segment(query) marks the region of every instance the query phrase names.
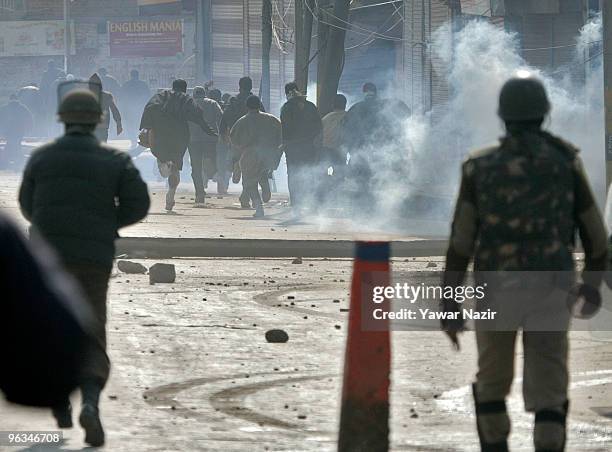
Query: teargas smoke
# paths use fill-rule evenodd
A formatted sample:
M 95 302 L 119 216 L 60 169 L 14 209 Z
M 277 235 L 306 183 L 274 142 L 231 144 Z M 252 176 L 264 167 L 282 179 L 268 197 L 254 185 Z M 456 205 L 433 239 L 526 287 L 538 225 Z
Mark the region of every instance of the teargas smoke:
M 545 83 L 552 106 L 552 112 L 544 127 L 579 147 L 595 193 L 602 207 L 605 201 L 604 148 L 604 107 L 601 94 L 603 89 L 603 61 L 601 55 L 602 23 L 600 15 L 587 23 L 576 38 L 574 61 L 551 73 L 529 66 L 522 57 L 517 36 L 485 21 L 470 21 L 456 34 L 453 45 L 450 39 L 450 24 L 439 30 L 432 41 L 432 49 L 449 69 L 448 76 L 450 99 L 448 103 L 424 114 L 415 113 L 399 123 L 391 104 L 383 112 L 387 126 L 375 140 L 369 140 L 368 148 L 358 150 L 369 156 L 367 160 L 372 177 L 369 187 L 373 195 L 366 204 L 353 202 L 348 214 L 353 220 L 349 227 L 359 231 L 376 229 L 383 232 L 446 235 L 458 184 L 461 162 L 471 149 L 495 144 L 504 133 L 503 124 L 497 115 L 499 93 L 504 81 L 521 70 L 532 72 Z M 366 188 L 357 177 L 348 188 L 349 192 L 357 193 Z M 318 212 L 331 212 L 333 206 L 329 203 Z M 320 219 L 322 226 L 330 226 L 328 216 Z M 388 92 L 379 97 L 392 99 Z

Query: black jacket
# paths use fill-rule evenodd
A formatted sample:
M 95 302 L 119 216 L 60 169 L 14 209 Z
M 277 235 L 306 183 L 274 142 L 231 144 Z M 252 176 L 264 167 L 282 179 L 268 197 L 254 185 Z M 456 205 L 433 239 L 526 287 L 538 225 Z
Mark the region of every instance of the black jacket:
M 193 98 L 181 92 L 165 90 L 153 96 L 146 105 L 141 120 L 140 129 L 153 129 L 154 135 L 152 153 L 163 162 L 172 161 L 181 169 L 184 154 L 190 141 L 190 135 L 188 122 L 192 122 L 211 135 L 217 134 L 204 119 L 204 112 L 195 102 Z
M 138 222 L 146 216 L 150 205 L 150 201 L 146 184 L 133 164 L 129 155 L 99 143 L 93 135 L 73 131 L 34 152 L 24 172 L 19 198 L 21 209 L 25 217 L 32 222 L 33 227 L 55 248 L 64 261 L 74 263 L 89 262 L 111 267 L 114 256 L 114 242 L 119 228 Z

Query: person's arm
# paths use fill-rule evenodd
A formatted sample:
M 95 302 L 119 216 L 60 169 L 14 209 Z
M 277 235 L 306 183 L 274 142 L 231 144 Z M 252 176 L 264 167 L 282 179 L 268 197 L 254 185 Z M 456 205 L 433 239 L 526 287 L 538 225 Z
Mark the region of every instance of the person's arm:
M 595 288 L 600 286 L 607 264 L 608 250 L 607 235 L 603 220 L 596 203 L 585 172 L 580 158 L 577 156 L 574 163 L 575 183 L 575 217 L 581 241 L 585 254 L 585 264 L 582 278 L 584 283 Z
M 291 116 L 286 103 L 281 109 L 280 119 L 281 123 L 281 128 L 282 146 L 285 146 L 291 142 L 293 138 L 291 123 Z
M 118 194 L 118 212 L 117 214 L 119 227 L 123 227 L 137 222 L 146 217 L 150 207 L 150 199 L 147 185 L 142 178 L 138 170 L 134 165 L 130 156 L 125 154 L 123 166 Z
M 121 134 L 123 130 L 122 125 L 122 120 L 120 112 L 116 105 L 114 98 L 112 94 L 109 94 L 109 107 L 111 111 L 112 115 L 117 127 L 117 135 Z
M 456 287 L 463 284 L 467 268 L 474 252 L 478 229 L 477 209 L 474 182 L 474 165 L 469 159 L 462 165 L 462 176 L 458 198 L 456 203 L 450 238 L 446 258 L 446 264 L 442 282 L 443 287 Z M 443 299 L 441 303 L 441 309 L 446 312 L 457 312 L 458 306 L 454 299 Z M 452 330 L 457 331 L 463 327 L 463 318 L 456 322 L 442 321 L 442 328 L 447 331 Z
M 28 221 L 32 221 L 33 209 L 34 188 L 35 186 L 34 179 L 32 173 L 32 167 L 35 157 L 35 156 L 30 158 L 24 171 L 20 188 L 18 197 L 21 211 L 23 215 Z
M 192 98 L 188 98 L 185 100 L 184 107 L 185 119 L 196 124 L 196 125 L 200 126 L 205 133 L 211 136 L 217 136 L 217 132 L 208 124 L 204 118 L 204 112 L 202 108 L 198 106 Z

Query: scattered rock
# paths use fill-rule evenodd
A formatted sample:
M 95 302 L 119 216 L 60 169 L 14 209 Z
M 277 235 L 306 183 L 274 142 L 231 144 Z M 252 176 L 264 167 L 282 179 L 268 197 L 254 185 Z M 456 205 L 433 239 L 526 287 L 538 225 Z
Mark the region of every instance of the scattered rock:
M 266 332 L 265 335 L 267 342 L 272 343 L 285 343 L 289 340 L 289 336 L 288 335 L 284 330 L 278 329 L 271 329 Z
M 301 257 L 299 257 L 295 258 L 292 262 L 292 264 L 302 264 L 303 262 Z
M 341 329 L 341 325 L 334 325 L 335 329 L 340 330 Z
M 336 299 L 335 300 L 334 298 L 333 303 L 340 303 L 340 300 Z
M 297 418 L 303 420 L 307 418 L 307 416 L 305 415 L 298 415 Z
M 287 299 L 291 300 L 295 299 L 295 296 L 291 295 L 290 295 L 286 297 L 288 298 Z
M 349 309 L 347 308 L 340 308 L 340 312 L 349 312 Z
M 115 395 L 110 395 L 107 397 L 111 400 L 117 400 L 117 396 Z
M 174 283 L 176 279 L 176 272 L 174 264 L 169 264 L 157 263 L 152 266 L 149 270 L 150 284 L 161 283 Z
M 427 267 L 428 268 L 433 268 L 437 267 L 437 264 L 434 262 L 428 262 Z
M 147 267 L 139 263 L 123 260 L 117 261 L 117 267 L 121 272 L 129 274 L 145 274 L 147 271 Z
M 410 417 L 414 419 L 418 418 L 420 416 L 416 413 L 413 413 Z

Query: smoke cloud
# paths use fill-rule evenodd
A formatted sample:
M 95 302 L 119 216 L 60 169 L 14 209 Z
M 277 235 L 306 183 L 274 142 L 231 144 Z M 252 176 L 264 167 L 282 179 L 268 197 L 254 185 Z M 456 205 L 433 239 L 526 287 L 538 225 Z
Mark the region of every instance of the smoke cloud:
M 599 47 L 602 37 L 602 25 L 600 15 L 585 25 L 576 37 L 575 56 L 571 63 L 550 73 L 529 66 L 521 56 L 517 36 L 487 22 L 474 20 L 466 24 L 451 43 L 449 25 L 438 30 L 431 46 L 448 68 L 449 102 L 423 115 L 414 114 L 397 130 L 388 130 L 396 136 L 394 142 L 365 151 L 375 156 L 370 162 L 373 178 L 374 206 L 354 206 L 347 212 L 354 221 L 348 227 L 357 231 L 373 229 L 389 233 L 446 235 L 457 189 L 461 162 L 470 150 L 494 144 L 504 134 L 503 123 L 497 116 L 498 96 L 504 82 L 520 70 L 530 71 L 540 78 L 546 86 L 552 106 L 551 114 L 544 127 L 551 132 L 578 146 L 596 196 L 601 206 L 605 203 L 603 69 Z M 322 227 L 329 226 L 329 218 L 319 217 Z M 368 211 L 367 222 L 363 222 L 363 211 Z

